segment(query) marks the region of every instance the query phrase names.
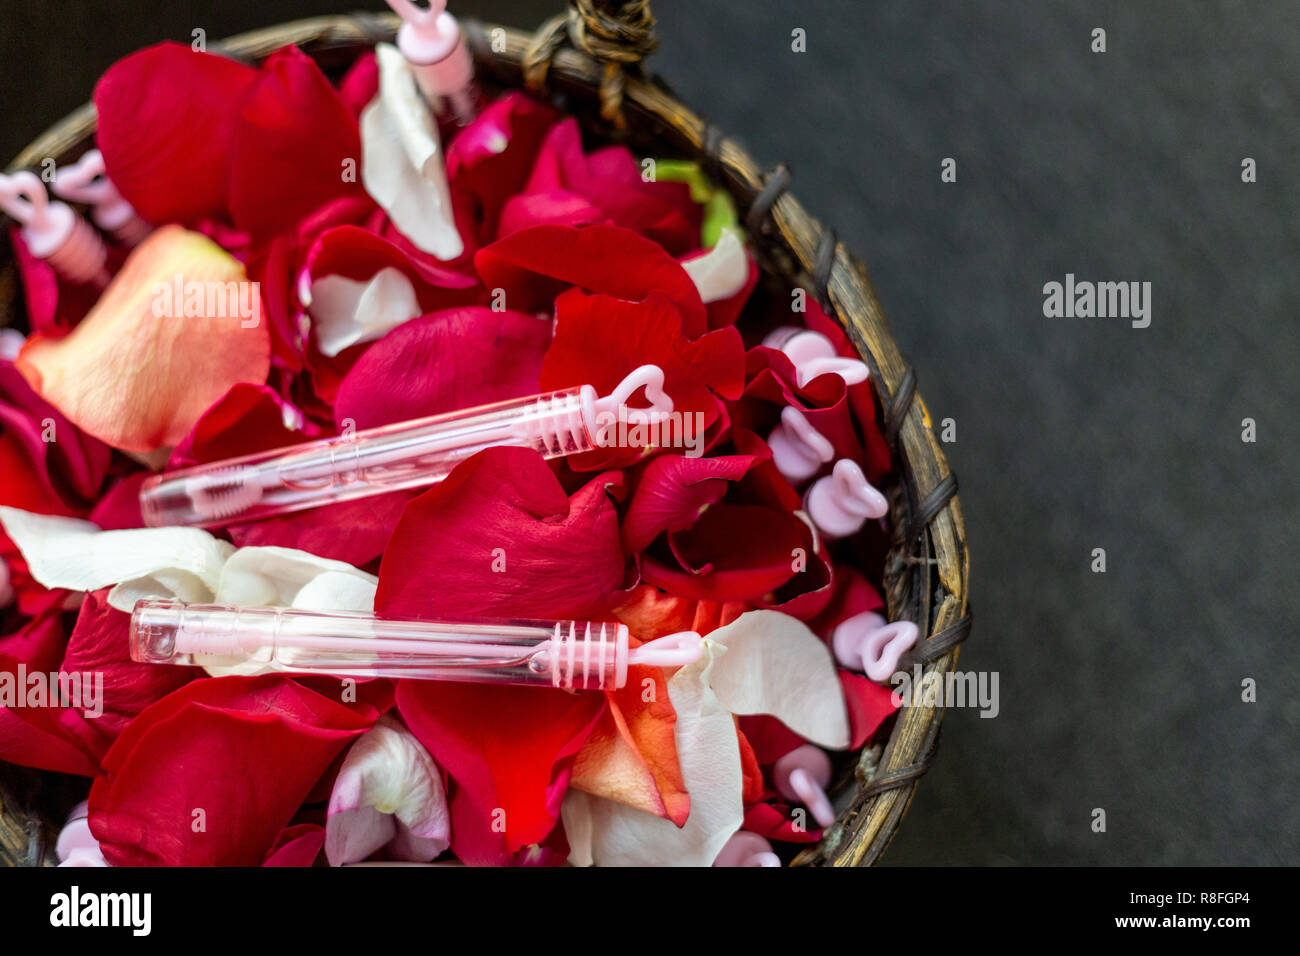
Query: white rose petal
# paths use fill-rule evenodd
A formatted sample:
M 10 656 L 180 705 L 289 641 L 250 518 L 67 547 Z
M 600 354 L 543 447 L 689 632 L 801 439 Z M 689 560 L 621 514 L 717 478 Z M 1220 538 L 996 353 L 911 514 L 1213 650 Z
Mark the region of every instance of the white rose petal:
M 328 808 L 325 848 L 330 864 L 336 866 L 361 861 L 386 845 L 395 859 L 416 862 L 430 862 L 450 845 L 450 816 L 438 766 L 412 733 L 387 714 L 351 746 L 338 773 Z
M 800 620 L 776 611 L 762 610 L 747 612 L 732 623 L 709 633 L 709 639 L 726 646 L 728 652 L 711 674 L 711 686 L 721 702 L 735 715 L 766 714 L 776 717 L 797 734 L 828 749 L 846 749 L 851 741 L 847 709 L 835 662 L 828 647 Z
M 724 228 L 717 244 L 705 254 L 683 262 L 682 266 L 696 286 L 704 303 L 726 300 L 740 292 L 748 279 L 749 263 L 744 244 L 734 230 Z
M 727 651 L 706 638 L 702 659 L 679 670 L 668 682 L 669 697 L 677 713 L 675 737 L 683 778 L 691 799 L 690 816 L 680 830 L 672 822 L 623 804 L 571 789 L 562 803 L 562 816 L 571 849 L 570 862 L 579 865 L 620 866 L 709 866 L 743 821 L 743 773 L 734 718 L 709 687 L 710 672 Z
M 360 118 L 362 149 L 362 182 L 368 194 L 385 210 L 397 228 L 419 248 L 443 260 L 456 259 L 465 249 L 455 226 L 441 143 L 435 122 L 419 92 L 412 69 L 395 46 L 381 43 L 376 48 L 380 79 L 380 92 L 364 109 Z
M 355 344 L 377 340 L 393 328 L 422 314 L 414 289 L 410 281 L 400 270 L 390 266 L 380 270 L 368 280 L 355 280 L 336 275 L 326 275 L 311 282 L 309 311 L 320 351 L 327 356 L 333 357 Z
M 109 604 L 128 613 L 140 597 L 173 598 L 191 602 L 212 601 L 223 565 L 235 549 L 203 530 L 185 527 L 104 531 L 89 521 L 72 518 L 34 514 L 8 507 L 0 507 L 0 523 L 22 554 L 34 579 L 45 587 L 87 592 L 117 584 L 109 596 Z

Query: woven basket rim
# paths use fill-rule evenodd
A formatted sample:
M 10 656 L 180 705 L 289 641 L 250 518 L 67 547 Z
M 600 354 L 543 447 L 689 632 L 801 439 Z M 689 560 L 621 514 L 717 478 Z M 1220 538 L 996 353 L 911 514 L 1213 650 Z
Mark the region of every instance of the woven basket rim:
M 923 635 L 913 653 L 927 673 L 941 678 L 955 666 L 959 644 L 969 631 L 969 557 L 956 482 L 915 385 L 915 374 L 902 358 L 873 293 L 865 267 L 786 190 L 792 176 L 784 165 L 764 172 L 737 143 L 679 101 L 660 78 L 628 76 L 622 100 L 630 128 L 625 135 L 589 115 L 586 123 L 610 140 L 640 135 L 670 142 L 682 155 L 696 159 L 729 191 L 744 214 L 751 244 L 762 252 L 765 267 L 792 284 L 808 286 L 843 327 L 868 366 L 883 409 L 900 482 L 890 495 L 894 540 L 885 569 L 889 618 L 915 620 Z M 801 851 L 792 862 L 797 865 L 861 866 L 874 864 L 889 844 L 934 753 L 943 714 L 942 706 L 918 702 L 899 711 L 883 753 L 863 751 L 841 787 L 855 784 L 849 805 L 818 843 Z M 243 33 L 209 47 L 210 51 L 254 62 L 291 43 L 319 60 L 358 55 L 377 41 L 391 41 L 401 21 L 393 14 L 362 13 L 307 18 Z M 533 35 L 510 27 L 465 20 L 461 21 L 476 64 L 504 86 L 521 86 L 521 62 Z M 46 130 L 13 160 L 8 170 L 38 169 L 46 156 L 69 162 L 86 149 L 95 130 L 95 109 L 89 102 Z M 21 845 L 23 862 L 49 862 L 57 820 L 22 820 L 16 807 L 6 807 L 0 785 L 0 860 Z M 580 102 L 594 104 L 604 66 L 586 53 L 564 48 L 553 54 L 546 86 Z M 0 328 L 9 323 L 14 292 L 12 263 L 8 248 L 0 248 Z

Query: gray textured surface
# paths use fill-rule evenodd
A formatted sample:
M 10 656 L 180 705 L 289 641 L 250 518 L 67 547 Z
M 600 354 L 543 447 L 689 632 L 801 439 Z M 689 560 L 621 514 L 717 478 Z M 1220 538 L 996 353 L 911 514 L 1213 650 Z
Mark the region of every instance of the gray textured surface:
M 663 48 L 654 63 L 684 97 L 765 160 L 793 165 L 796 193 L 870 265 L 879 295 L 936 419 L 954 417 L 959 441 L 949 449 L 961 482 L 973 554 L 976 633 L 961 666 L 1000 672 L 1001 714 L 991 721 L 960 711 L 946 720 L 939 764 L 924 782 L 888 863 L 1202 864 L 1300 862 L 1300 704 L 1297 697 L 1297 510 L 1300 215 L 1300 7 L 1291 2 L 1103 2 L 658 0 Z M 362 5 L 268 1 L 251 4 L 174 3 L 136 15 L 127 4 L 80 3 L 51 18 L 49 4 L 6 2 L 0 49 L 3 102 L 5 155 L 11 155 L 51 118 L 80 103 L 101 69 L 127 50 L 204 25 L 213 37 L 296 16 Z M 1085 279 L 1151 281 L 1154 322 L 1143 331 L 1116 320 L 1044 319 L 1041 286 L 1069 271 Z M 530 26 L 560 4 L 461 1 L 454 9 Z M 1240 702 L 1241 678 L 1259 681 L 1259 703 Z M 958 159 L 958 183 L 940 183 L 939 162 Z M 1108 53 L 1089 52 L 1090 30 L 1107 29 Z M 1259 182 L 1240 182 L 1242 157 L 1258 160 Z M 1089 572 L 1092 548 L 1107 549 L 1108 573 Z M 1259 442 L 1240 442 L 1242 418 L 1258 421 Z M 793 27 L 807 31 L 807 54 L 789 51 Z M 1092 808 L 1107 809 L 1107 833 L 1089 830 Z

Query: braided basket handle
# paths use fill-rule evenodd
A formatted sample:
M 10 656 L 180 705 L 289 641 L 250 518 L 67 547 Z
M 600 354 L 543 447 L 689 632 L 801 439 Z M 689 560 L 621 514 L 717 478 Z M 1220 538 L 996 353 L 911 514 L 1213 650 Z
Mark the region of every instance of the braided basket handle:
M 536 32 L 522 60 L 525 85 L 535 95 L 543 94 L 549 65 L 555 54 L 566 41 L 602 64 L 603 72 L 600 84 L 600 116 L 618 129 L 627 128 L 621 105 L 628 72 L 640 72 L 640 62 L 657 48 L 658 41 L 654 33 L 655 20 L 650 10 L 649 0 L 569 0 L 569 9 L 545 22 Z

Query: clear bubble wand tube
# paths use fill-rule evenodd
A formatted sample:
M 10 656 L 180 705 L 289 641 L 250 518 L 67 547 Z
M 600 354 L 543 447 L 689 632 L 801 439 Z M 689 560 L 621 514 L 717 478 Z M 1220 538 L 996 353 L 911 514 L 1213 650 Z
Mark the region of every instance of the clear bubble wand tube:
M 702 653 L 701 637 L 695 632 L 677 632 L 629 650 L 629 628 L 622 623 L 565 621 L 557 622 L 463 623 L 393 620 L 360 613 L 306 611 L 281 608 L 198 605 L 169 600 L 141 600 L 135 605 L 130 626 L 130 654 L 138 662 L 200 666 L 207 664 L 260 664 L 275 672 L 543 686 L 569 690 L 615 690 L 626 685 L 629 665 L 682 666 L 697 661 Z
M 630 373 L 610 395 L 601 399 L 590 385 L 501 402 L 472 409 L 364 430 L 345 435 L 214 462 L 151 477 L 141 486 L 140 503 L 145 524 L 152 527 L 179 525 L 210 527 L 265 518 L 336 502 L 429 485 L 441 481 L 461 461 L 486 448 L 503 445 L 533 448 L 548 459 L 585 452 L 604 445 L 620 420 L 656 425 L 672 414 L 673 402 L 663 391 L 664 375 L 657 365 L 644 365 Z M 629 408 L 627 402 L 643 387 L 650 408 Z

